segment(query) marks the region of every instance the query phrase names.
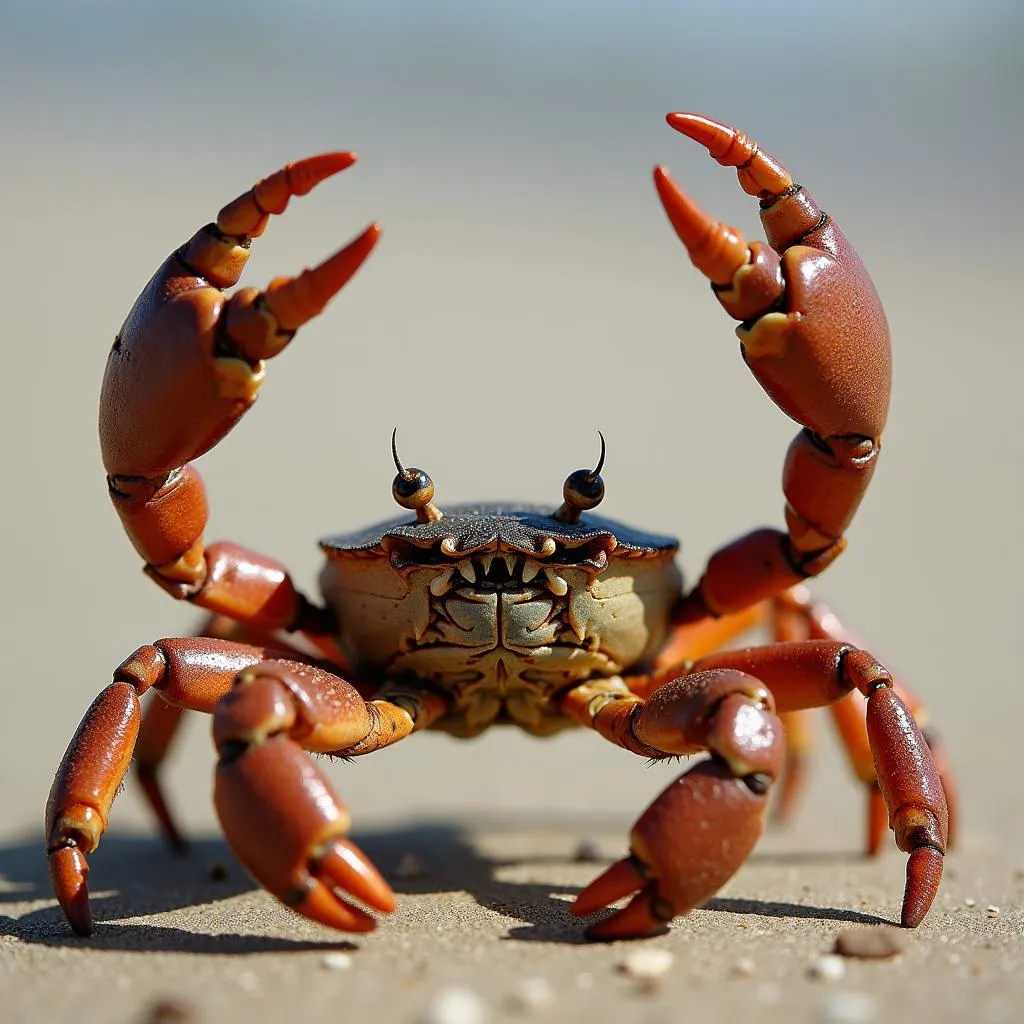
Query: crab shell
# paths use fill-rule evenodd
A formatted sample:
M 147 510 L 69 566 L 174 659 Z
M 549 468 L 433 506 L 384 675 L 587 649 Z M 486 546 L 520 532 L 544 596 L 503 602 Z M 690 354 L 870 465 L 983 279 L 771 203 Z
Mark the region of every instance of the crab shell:
M 670 611 L 681 591 L 681 579 L 674 558 L 679 543 L 673 538 L 646 533 L 597 516 L 585 515 L 576 523 L 562 522 L 549 508 L 492 504 L 453 507 L 438 521 L 397 520 L 362 531 L 320 541 L 329 558 L 321 577 L 322 592 L 337 616 L 340 648 L 360 673 L 393 681 L 412 677 L 444 690 L 453 700 L 452 712 L 440 726 L 460 735 L 473 735 L 494 722 L 511 721 L 533 733 L 546 734 L 570 724 L 551 705 L 551 696 L 567 686 L 593 677 L 613 677 L 653 656 L 665 638 Z

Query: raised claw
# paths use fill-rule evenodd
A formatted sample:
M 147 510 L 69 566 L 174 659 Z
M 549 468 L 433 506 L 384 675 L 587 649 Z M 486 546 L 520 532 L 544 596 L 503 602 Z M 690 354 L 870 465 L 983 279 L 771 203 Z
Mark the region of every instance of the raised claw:
M 369 256 L 381 233 L 374 223 L 349 244 L 312 270 L 274 280 L 264 292 L 248 287 L 227 298 L 220 289 L 237 283 L 250 252 L 250 241 L 262 232 L 270 215 L 282 212 L 292 196 L 305 194 L 319 182 L 353 164 L 352 153 L 327 153 L 293 163 L 260 182 L 221 210 L 217 223 L 202 228 L 158 269 L 133 306 L 110 352 L 101 396 L 100 435 L 105 468 L 110 478 L 138 478 L 154 482 L 150 491 L 162 485 L 164 478 L 217 444 L 252 404 L 265 375 L 263 360 L 279 353 L 301 326 L 317 315 Z
M 345 899 L 342 893 L 352 895 L 374 909 L 387 913 L 396 908 L 392 890 L 363 853 L 344 836 L 349 824 L 348 815 L 323 774 L 300 748 L 282 734 L 239 750 L 229 742 L 222 745 L 222 759 L 216 771 L 215 806 L 231 846 L 250 874 L 266 889 L 298 913 L 329 926 L 346 931 L 365 932 L 377 927 L 374 918 Z

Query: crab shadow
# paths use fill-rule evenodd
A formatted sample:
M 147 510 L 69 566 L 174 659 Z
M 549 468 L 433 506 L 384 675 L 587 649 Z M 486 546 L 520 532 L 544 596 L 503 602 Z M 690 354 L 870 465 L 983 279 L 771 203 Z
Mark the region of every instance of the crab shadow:
M 203 837 L 193 841 L 186 856 L 172 854 L 158 838 L 114 834 L 104 837 L 102 851 L 93 858 L 89 877 L 97 929 L 87 943 L 71 935 L 53 895 L 40 842 L 33 840 L 0 846 L 0 933 L 31 944 L 103 951 L 157 951 L 202 954 L 242 954 L 358 949 L 354 942 L 315 937 L 308 939 L 256 934 L 200 932 L 137 919 L 221 902 L 256 889 L 220 837 Z M 389 880 L 399 896 L 467 892 L 481 908 L 513 921 L 504 937 L 508 941 L 583 943 L 583 925 L 569 913 L 568 900 L 582 889 L 580 885 L 508 878 L 525 872 L 532 878 L 564 877 L 569 864 L 586 882 L 610 863 L 602 858 L 581 866 L 574 852 L 586 827 L 566 836 L 565 855 L 537 855 L 502 858 L 485 854 L 475 845 L 468 826 L 443 822 L 356 833 L 353 837 Z M 714 912 L 801 920 L 811 919 L 860 924 L 886 924 L 881 918 L 853 911 L 782 902 L 715 897 L 703 908 Z M 853 855 L 823 853 L 814 859 L 820 864 L 857 861 Z M 38 901 L 47 903 L 14 916 L 3 913 L 6 906 Z M 506 822 L 503 826 L 511 835 L 524 824 Z M 774 854 L 768 860 L 777 864 L 785 855 Z M 801 863 L 811 859 L 806 853 L 795 855 Z

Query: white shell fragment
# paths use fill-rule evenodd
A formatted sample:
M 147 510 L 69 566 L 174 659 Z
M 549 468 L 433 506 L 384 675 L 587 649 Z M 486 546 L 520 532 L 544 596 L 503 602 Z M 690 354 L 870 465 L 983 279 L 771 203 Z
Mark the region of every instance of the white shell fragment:
M 808 969 L 808 975 L 814 979 L 831 982 L 841 980 L 846 974 L 846 964 L 842 956 L 834 954 L 827 954 L 818 957 L 813 960 Z
M 419 1019 L 419 1024 L 482 1024 L 487 1018 L 487 1006 L 477 993 L 467 988 L 452 986 L 438 991 L 429 1002 L 425 1012 Z
M 625 957 L 620 966 L 622 971 L 635 980 L 648 983 L 660 981 L 671 968 L 674 962 L 674 956 L 670 951 L 660 948 L 643 948 L 631 952 Z
M 351 968 L 353 963 L 351 956 L 343 952 L 333 952 L 323 956 L 321 960 L 321 966 L 326 969 L 335 970 L 346 970 Z

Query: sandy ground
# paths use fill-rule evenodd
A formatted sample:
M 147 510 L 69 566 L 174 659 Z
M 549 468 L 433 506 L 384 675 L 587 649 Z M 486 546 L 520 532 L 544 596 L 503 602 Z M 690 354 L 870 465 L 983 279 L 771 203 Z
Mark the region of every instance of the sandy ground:
M 701 1021 L 1024 1020 L 1024 799 L 1014 761 L 1024 709 L 1016 658 L 1021 616 L 1021 349 L 1017 341 L 1020 134 L 1011 128 L 1020 77 L 1019 15 L 924 20 L 830 24 L 808 14 L 800 29 L 808 52 L 833 54 L 828 72 L 809 80 L 797 61 L 771 61 L 773 89 L 722 76 L 717 59 L 728 39 L 731 66 L 763 67 L 761 53 L 789 45 L 778 24 L 752 35 L 741 11 L 684 25 L 654 3 L 637 25 L 507 22 L 345 24 L 343 13 L 284 22 L 261 4 L 243 19 L 201 11 L 206 31 L 196 32 L 182 14 L 83 18 L 69 7 L 57 28 L 28 20 L 2 42 L 4 166 L 3 393 L 5 571 L 0 578 L 5 709 L 0 718 L 0 1021 L 142 1022 L 166 998 L 192 1021 L 373 1019 L 429 1022 L 432 1002 L 451 985 L 478 993 L 487 1019 Z M 624 848 L 630 822 L 678 768 L 645 765 L 582 733 L 542 742 L 502 732 L 466 744 L 427 735 L 331 774 L 353 812 L 355 836 L 399 890 L 401 908 L 375 935 L 348 940 L 301 922 L 247 882 L 219 835 L 209 800 L 212 757 L 206 724 L 194 720 L 168 768 L 168 785 L 195 844 L 185 860 L 163 851 L 130 780 L 92 869 L 98 931 L 88 943 L 71 938 L 49 893 L 39 829 L 49 780 L 82 713 L 116 664 L 141 643 L 189 630 L 194 617 L 148 584 L 107 503 L 93 428 L 99 380 L 108 344 L 151 268 L 251 180 L 300 155 L 342 145 L 359 148 L 363 163 L 293 207 L 259 245 L 246 281 L 259 283 L 311 263 L 376 217 L 386 226 L 382 246 L 344 295 L 271 369 L 262 399 L 235 434 L 202 462 L 213 504 L 211 531 L 273 554 L 311 591 L 319 568 L 315 538 L 392 516 L 388 436 L 397 423 L 407 459 L 433 474 L 440 504 L 490 497 L 556 502 L 565 473 L 593 458 L 598 427 L 609 438 L 607 515 L 685 538 L 682 562 L 691 579 L 720 542 L 780 517 L 779 470 L 793 426 L 767 402 L 738 359 L 731 327 L 669 234 L 646 177 L 660 159 L 710 208 L 754 235 L 757 214 L 726 173 L 662 125 L 664 110 L 698 109 L 737 123 L 784 159 L 853 236 L 882 293 L 895 337 L 895 391 L 884 456 L 842 558 L 816 587 L 924 696 L 961 779 L 964 825 L 935 908 L 893 961 L 850 964 L 830 983 L 807 973 L 841 931 L 897 920 L 904 859 L 893 849 L 873 863 L 861 858 L 863 803 L 823 722 L 818 771 L 794 825 L 768 835 L 751 860 L 712 903 L 645 944 L 585 945 L 565 901 Z M 671 970 L 652 988 L 620 970 L 641 947 L 673 952 Z M 250 56 L 226 70 L 225 39 Z M 582 841 L 597 845 L 595 863 L 575 859 Z

